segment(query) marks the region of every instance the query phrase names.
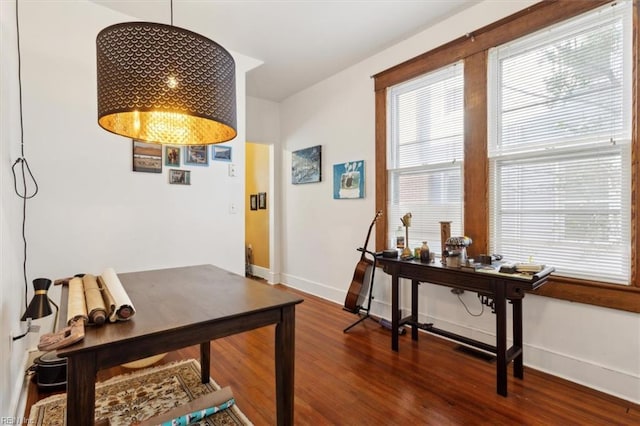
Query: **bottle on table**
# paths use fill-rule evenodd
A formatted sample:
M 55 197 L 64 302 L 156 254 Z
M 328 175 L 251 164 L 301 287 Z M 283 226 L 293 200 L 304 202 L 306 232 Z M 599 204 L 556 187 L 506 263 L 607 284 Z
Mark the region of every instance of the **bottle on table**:
M 420 249 L 420 261 L 423 263 L 430 263 L 430 251 L 426 241 L 423 241 L 422 245 Z

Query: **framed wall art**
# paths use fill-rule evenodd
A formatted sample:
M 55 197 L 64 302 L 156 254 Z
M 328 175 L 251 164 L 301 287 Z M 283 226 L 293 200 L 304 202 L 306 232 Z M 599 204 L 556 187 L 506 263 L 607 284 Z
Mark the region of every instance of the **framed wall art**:
M 174 169 L 169 169 L 169 183 L 172 184 L 186 185 L 190 185 L 190 171 L 186 170 Z
M 364 198 L 365 194 L 365 172 L 364 161 L 360 160 L 333 165 L 333 199 L 351 199 Z
M 167 145 L 163 148 L 165 148 L 165 166 L 176 167 L 180 167 L 180 158 L 181 148 Z
M 250 209 L 253 210 L 258 210 L 258 198 L 257 194 L 251 194 L 250 197 Z
M 220 145 L 212 145 L 212 160 L 219 161 L 223 161 L 230 162 L 232 159 L 232 147 L 228 146 Z
M 266 192 L 260 192 L 262 193 L 258 193 L 258 208 L 261 209 L 266 209 L 267 201 L 267 196 Z
M 292 184 L 300 184 L 317 182 L 321 182 L 321 145 L 303 149 L 292 152 Z
M 162 173 L 162 146 L 158 144 L 153 144 L 135 140 L 132 140 L 132 144 L 133 164 L 132 168 L 134 172 Z
M 185 147 L 185 152 L 184 165 L 207 166 L 209 165 L 209 161 L 207 153 L 207 145 L 191 145 Z

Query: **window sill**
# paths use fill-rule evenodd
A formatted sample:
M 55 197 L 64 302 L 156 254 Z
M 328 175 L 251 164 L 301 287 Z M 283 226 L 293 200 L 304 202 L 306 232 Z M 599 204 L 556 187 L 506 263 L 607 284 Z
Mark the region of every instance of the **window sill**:
M 584 281 L 573 279 L 551 276 L 547 284 L 536 290 L 533 294 L 576 302 L 637 313 L 640 313 L 640 288 L 633 286 L 626 286 Z

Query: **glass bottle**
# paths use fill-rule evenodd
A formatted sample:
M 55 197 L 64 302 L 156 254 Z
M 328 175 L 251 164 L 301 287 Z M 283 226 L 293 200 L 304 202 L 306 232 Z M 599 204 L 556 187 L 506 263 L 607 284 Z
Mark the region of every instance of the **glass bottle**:
M 430 251 L 426 241 L 423 241 L 420 250 L 420 261 L 423 263 L 430 263 Z
M 405 235 L 403 230 L 401 226 L 399 226 L 396 233 L 396 245 L 397 249 L 404 249 L 405 247 Z

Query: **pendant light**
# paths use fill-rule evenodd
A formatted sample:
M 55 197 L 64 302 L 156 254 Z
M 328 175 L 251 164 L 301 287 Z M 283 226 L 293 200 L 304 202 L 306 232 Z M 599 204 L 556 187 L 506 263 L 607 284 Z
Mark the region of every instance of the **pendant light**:
M 152 143 L 179 145 L 206 145 L 229 141 L 237 136 L 236 123 L 235 62 L 230 53 L 217 43 L 203 36 L 188 30 L 173 26 L 173 2 L 171 2 L 171 25 L 145 22 L 126 22 L 107 27 L 96 36 L 98 123 L 105 130 L 130 138 Z

